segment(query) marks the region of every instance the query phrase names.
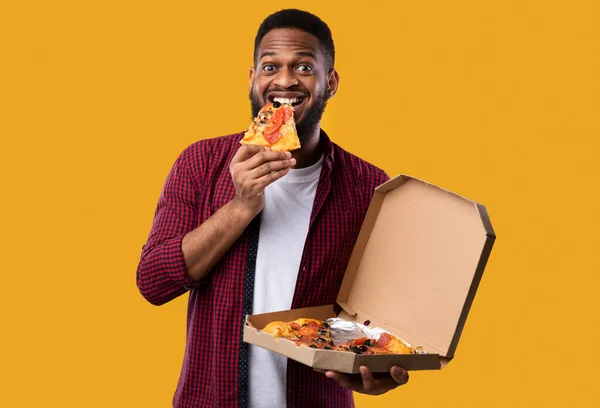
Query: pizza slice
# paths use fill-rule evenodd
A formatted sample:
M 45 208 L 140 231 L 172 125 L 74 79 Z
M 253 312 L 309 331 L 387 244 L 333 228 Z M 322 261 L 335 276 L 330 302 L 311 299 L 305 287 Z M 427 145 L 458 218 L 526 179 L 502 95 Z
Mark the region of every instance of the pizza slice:
M 262 331 L 273 335 L 277 338 L 283 338 L 295 342 L 297 346 L 304 345 L 312 348 L 333 349 L 334 344 L 330 337 L 330 333 L 329 324 L 317 319 L 305 318 L 301 318 L 291 322 L 275 321 L 270 323 L 262 329 Z
M 246 133 L 240 143 L 245 144 L 252 144 L 262 146 L 266 146 L 275 151 L 288 151 L 301 148 L 295 125 L 294 116 L 294 110 L 291 104 L 282 104 L 279 102 L 273 102 L 266 105 L 261 109 Z
M 292 322 L 274 321 L 263 328 L 262 331 L 273 335 L 278 338 L 282 337 L 290 339 L 302 338 L 307 339 L 315 339 L 320 336 L 324 336 L 329 337 L 329 324 L 320 320 L 308 318 L 300 318 Z

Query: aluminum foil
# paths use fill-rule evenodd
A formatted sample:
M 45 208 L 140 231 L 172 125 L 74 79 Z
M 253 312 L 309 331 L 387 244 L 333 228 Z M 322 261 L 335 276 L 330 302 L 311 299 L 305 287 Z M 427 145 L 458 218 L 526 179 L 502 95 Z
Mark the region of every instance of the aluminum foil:
M 346 320 L 339 318 L 330 318 L 325 321 L 330 325 L 330 335 L 332 340 L 337 344 L 342 344 L 358 338 L 365 337 L 377 340 L 379 340 L 380 335 L 384 333 L 393 334 L 381 328 L 366 326 L 363 324 Z M 427 354 L 421 347 L 415 347 L 415 354 Z M 399 338 L 406 346 L 411 347 L 411 345 L 403 339 Z

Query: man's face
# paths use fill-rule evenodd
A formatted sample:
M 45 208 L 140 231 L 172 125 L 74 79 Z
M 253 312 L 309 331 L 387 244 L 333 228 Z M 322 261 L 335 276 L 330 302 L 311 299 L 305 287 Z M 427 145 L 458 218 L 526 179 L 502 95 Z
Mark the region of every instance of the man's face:
M 273 29 L 263 37 L 259 47 L 256 65 L 250 72 L 250 95 L 253 117 L 257 116 L 260 109 L 269 101 L 292 102 L 297 129 L 301 143 L 305 142 L 318 127 L 327 101 L 337 89 L 337 73 L 333 70 L 327 72 L 324 55 L 317 38 L 310 34 L 298 29 Z

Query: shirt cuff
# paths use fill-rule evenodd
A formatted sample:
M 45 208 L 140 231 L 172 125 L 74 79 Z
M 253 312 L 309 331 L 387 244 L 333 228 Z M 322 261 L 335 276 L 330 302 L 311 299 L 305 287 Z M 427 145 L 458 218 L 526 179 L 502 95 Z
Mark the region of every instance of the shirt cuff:
M 199 287 L 203 284 L 203 281 L 196 281 L 192 280 L 188 273 L 182 249 L 182 241 L 185 235 L 181 235 L 165 242 L 162 250 L 164 255 L 161 259 L 161 269 L 165 271 L 170 279 L 188 290 Z

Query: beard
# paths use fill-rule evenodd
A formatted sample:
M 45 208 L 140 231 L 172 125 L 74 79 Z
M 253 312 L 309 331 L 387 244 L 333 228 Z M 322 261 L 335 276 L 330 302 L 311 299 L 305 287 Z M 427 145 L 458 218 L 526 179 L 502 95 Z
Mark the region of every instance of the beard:
M 323 114 L 329 97 L 325 86 L 322 92 L 313 96 L 314 103 L 310 106 L 306 107 L 301 121 L 296 123 L 296 128 L 301 145 L 307 143 L 319 126 Z M 256 117 L 263 106 L 256 95 L 252 91 L 252 86 L 249 96 L 251 102 L 252 120 Z M 274 88 L 268 91 L 275 91 Z M 263 100 L 267 100 L 266 96 Z

